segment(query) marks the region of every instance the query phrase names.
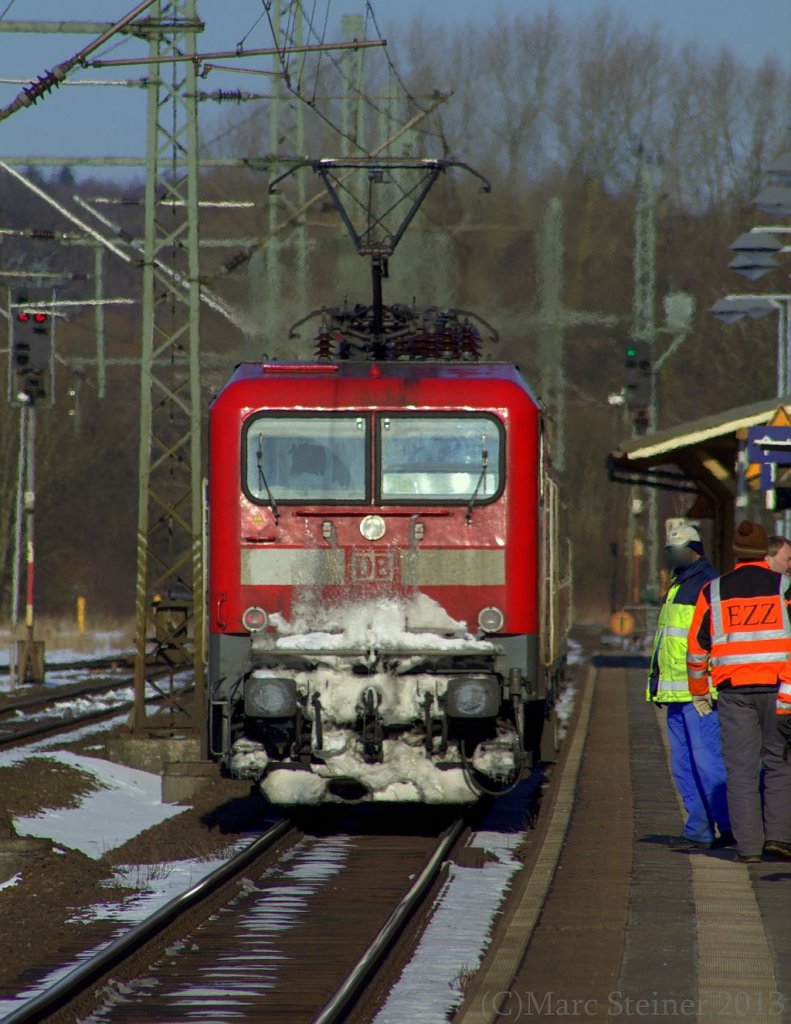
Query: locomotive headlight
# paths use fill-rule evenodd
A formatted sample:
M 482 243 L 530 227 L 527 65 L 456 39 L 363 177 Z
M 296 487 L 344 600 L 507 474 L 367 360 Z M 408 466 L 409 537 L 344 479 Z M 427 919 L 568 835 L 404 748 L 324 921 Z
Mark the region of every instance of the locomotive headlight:
M 504 625 L 505 619 L 503 612 L 498 608 L 494 606 L 490 606 L 482 609 L 478 616 L 478 623 L 482 631 L 489 633 L 495 633 L 500 631 Z
M 446 699 L 446 709 L 448 716 L 456 718 L 487 718 L 496 717 L 500 704 L 500 685 L 496 678 L 489 676 L 462 676 L 449 680 L 447 688 Z
M 268 718 L 285 718 L 295 716 L 297 708 L 297 689 L 295 680 L 274 676 L 264 671 L 255 671 L 245 680 L 244 691 L 244 712 L 247 717 Z
M 263 609 L 257 606 L 249 606 L 243 613 L 241 618 L 242 624 L 248 631 L 252 633 L 259 632 L 267 626 L 268 622 L 268 615 Z
M 386 531 L 386 525 L 384 519 L 378 515 L 367 515 L 360 521 L 360 531 L 363 537 L 369 541 L 375 541 L 381 539 L 384 535 Z

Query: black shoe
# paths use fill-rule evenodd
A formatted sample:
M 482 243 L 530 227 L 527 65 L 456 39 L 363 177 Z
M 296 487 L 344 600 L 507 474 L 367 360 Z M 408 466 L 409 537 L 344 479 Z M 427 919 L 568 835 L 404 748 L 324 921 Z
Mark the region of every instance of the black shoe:
M 741 854 L 737 853 L 735 857 L 736 862 L 745 864 L 756 863 L 760 863 L 763 857 L 759 854 Z
M 719 849 L 736 846 L 736 840 L 733 834 L 729 829 L 728 831 L 723 832 L 713 841 L 712 846 L 713 849 Z
M 676 851 L 710 850 L 714 845 L 712 841 L 699 841 L 683 836 L 671 838 L 668 843 L 670 849 Z
M 764 846 L 764 854 L 791 860 L 791 843 L 781 841 L 767 840 Z

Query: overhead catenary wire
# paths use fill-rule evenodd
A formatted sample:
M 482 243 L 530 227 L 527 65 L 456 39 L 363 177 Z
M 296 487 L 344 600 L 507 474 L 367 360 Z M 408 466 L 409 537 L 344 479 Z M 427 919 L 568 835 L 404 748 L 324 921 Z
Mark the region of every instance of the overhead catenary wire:
M 70 58 L 56 66 L 23 89 L 11 103 L 0 111 L 0 121 L 5 119 L 17 111 L 33 105 L 54 87 L 58 86 L 75 66 L 85 64 L 87 57 L 134 20 L 138 16 L 154 4 L 157 0 L 143 0 L 136 7 Z
M 348 90 L 357 96 L 373 111 L 383 117 L 389 113 L 377 103 L 365 92 L 362 82 L 355 82 L 345 70 L 343 58 L 338 58 L 325 42 L 329 20 L 330 0 L 326 2 L 324 23 L 320 31 L 315 24 L 315 0 L 310 15 L 306 12 L 304 3 L 300 0 L 291 0 L 282 45 L 270 10 L 271 3 L 263 0 L 272 35 L 279 57 L 286 87 L 293 95 L 308 106 L 331 130 L 365 156 L 370 153 L 354 133 L 345 132 L 332 117 L 319 107 L 316 102 L 322 60 L 325 55 Z M 307 38 L 315 40 L 315 48 L 319 55 L 316 65 L 312 94 L 308 95 L 302 91 L 302 77 L 304 70 L 304 58 L 296 86 L 292 80 L 289 64 L 290 55 L 302 51 L 293 35 L 297 9 L 303 15 L 307 28 Z M 405 86 L 388 52 L 386 39 L 380 36 L 389 68 L 393 69 L 395 78 L 406 97 L 416 110 L 427 113 L 427 109 L 420 104 Z M 352 40 L 347 46 L 367 47 L 370 43 L 366 38 L 369 13 L 366 13 L 366 26 L 363 31 L 363 39 Z
M 282 45 L 271 13 L 269 0 L 263 0 L 274 43 L 280 54 L 280 62 L 286 87 L 296 98 L 307 105 L 335 134 L 344 139 L 357 151 L 366 156 L 374 156 L 355 132 L 347 132 L 315 102 L 330 10 L 330 0 L 326 2 L 324 23 L 321 33 L 314 24 L 316 1 L 309 15 L 302 0 L 292 0 L 288 9 L 288 18 Z M 319 49 L 312 97 L 305 95 L 301 89 L 303 63 L 296 87 L 289 72 L 287 56 L 299 49 L 293 32 L 298 10 L 307 22 L 307 40 L 314 39 Z M 391 115 L 390 108 L 384 109 L 365 91 L 362 73 L 356 82 L 347 72 L 344 57 L 337 58 L 331 51 L 327 56 L 348 92 L 355 95 L 370 109 L 389 122 Z M 391 80 L 395 80 L 413 110 L 426 116 L 437 108 L 420 104 L 407 87 L 389 54 L 385 39 L 384 48 Z M 408 200 L 413 190 L 405 188 L 398 176 L 391 176 L 391 182 L 400 194 L 402 200 Z M 373 10 L 368 3 L 362 33 L 363 41 L 367 36 L 369 19 L 378 28 Z M 443 131 L 427 133 L 441 140 L 444 156 L 450 149 Z M 439 227 L 439 221 L 424 210 L 426 218 Z M 358 206 L 363 206 L 354 194 L 346 190 Z M 359 44 L 359 38 L 352 41 Z
M 322 189 L 307 200 L 276 226 L 272 232 L 260 241 L 235 254 L 225 262 L 223 272 L 218 276 L 224 276 L 231 273 L 247 262 L 255 253 L 259 251 L 296 221 L 309 209 L 318 202 L 326 198 L 326 190 Z M 433 108 L 427 112 L 417 114 L 395 132 L 372 151 L 371 156 L 375 157 L 384 151 L 390 145 L 432 112 Z M 449 95 L 443 95 L 437 98 L 435 107 L 448 99 Z M 344 180 L 354 172 L 350 171 L 340 180 Z
M 68 220 L 128 265 L 137 265 L 141 246 L 136 246 L 130 241 L 123 239 L 124 243 L 134 251 L 134 256 L 118 245 L 60 203 L 51 195 L 21 174 L 8 164 L 0 160 L 0 169 L 5 171 L 42 199 Z M 245 315 L 233 309 L 219 297 L 204 287 L 201 291 L 201 300 L 245 333 L 250 333 L 250 326 Z M 161 260 L 155 258 L 154 263 L 158 272 L 170 280 L 181 284 L 185 283 L 183 276 L 169 267 Z M 119 233 L 117 227 L 105 218 L 79 197 L 75 196 L 75 201 L 97 219 Z
M 258 25 L 267 15 L 266 8 L 256 19 L 248 30 L 237 44 L 237 50 L 242 50 L 248 38 Z
M 392 73 L 395 77 L 405 94 L 412 104 L 419 110 L 423 109 L 415 97 L 407 87 L 390 55 L 387 47 L 385 47 L 385 57 Z M 366 17 L 370 16 L 373 25 L 376 33 L 379 34 L 380 30 L 372 4 L 370 0 L 366 0 Z

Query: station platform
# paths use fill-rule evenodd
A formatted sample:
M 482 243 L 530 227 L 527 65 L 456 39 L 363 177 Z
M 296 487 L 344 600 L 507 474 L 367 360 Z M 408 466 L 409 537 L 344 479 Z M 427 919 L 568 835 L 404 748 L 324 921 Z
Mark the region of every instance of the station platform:
M 455 1024 L 570 1020 L 642 1022 L 688 1021 L 703 1024 L 759 1024 L 791 1021 L 791 862 L 767 857 L 757 865 L 736 863 L 734 849 L 687 852 L 671 851 L 667 840 L 681 833 L 684 817 L 669 774 L 663 712 L 644 701 L 645 669 L 607 666 L 606 657 L 590 667 L 577 695 L 573 724 L 549 786 L 525 864 L 493 936 L 492 943 L 455 1019 Z

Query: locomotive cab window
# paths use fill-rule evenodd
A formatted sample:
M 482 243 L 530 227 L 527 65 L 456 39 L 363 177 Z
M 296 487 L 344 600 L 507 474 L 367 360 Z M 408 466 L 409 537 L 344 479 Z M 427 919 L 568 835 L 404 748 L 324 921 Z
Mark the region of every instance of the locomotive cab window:
M 252 419 L 246 430 L 244 477 L 247 492 L 256 501 L 267 503 L 270 495 L 277 501 L 355 502 L 368 500 L 368 421 L 362 416 L 263 416 Z
M 502 426 L 494 417 L 475 415 L 448 416 L 439 414 L 419 416 L 403 416 L 381 417 L 379 423 L 380 465 L 380 495 L 383 502 L 420 501 L 468 502 L 474 497 L 475 503 L 484 503 L 498 497 L 502 484 Z

